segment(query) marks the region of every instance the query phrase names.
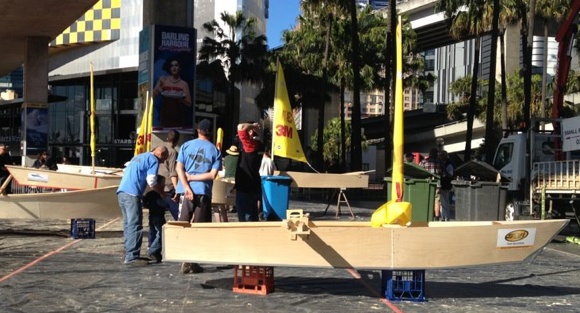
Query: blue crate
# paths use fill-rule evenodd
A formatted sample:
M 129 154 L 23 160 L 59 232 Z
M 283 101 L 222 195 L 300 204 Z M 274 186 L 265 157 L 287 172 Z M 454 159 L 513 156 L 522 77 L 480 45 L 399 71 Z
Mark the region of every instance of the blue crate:
M 94 219 L 83 218 L 81 219 L 71 219 L 71 237 L 74 239 L 95 239 L 95 224 L 96 224 Z
M 407 301 L 420 302 L 427 301 L 425 295 L 425 270 L 382 270 L 382 294 L 384 294 L 386 299 L 393 301 Z

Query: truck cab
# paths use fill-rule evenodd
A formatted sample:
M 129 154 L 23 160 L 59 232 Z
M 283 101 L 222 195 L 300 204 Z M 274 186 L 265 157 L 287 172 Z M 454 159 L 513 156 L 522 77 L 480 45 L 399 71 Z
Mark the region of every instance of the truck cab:
M 527 166 L 526 147 L 526 134 L 522 133 L 514 134 L 502 139 L 499 144 L 496 151 L 492 166 L 499 171 L 501 175 L 509 179 L 510 181 L 508 186 L 508 190 L 513 191 L 520 190 L 524 186 L 521 186 L 526 177 L 525 171 Z

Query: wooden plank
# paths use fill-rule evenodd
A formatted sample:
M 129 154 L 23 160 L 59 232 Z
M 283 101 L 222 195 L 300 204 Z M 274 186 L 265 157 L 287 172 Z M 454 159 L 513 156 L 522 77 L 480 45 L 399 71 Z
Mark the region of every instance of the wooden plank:
M 293 181 L 292 186 L 302 188 L 368 188 L 369 175 L 351 173 L 341 174 L 319 173 L 308 173 L 304 172 L 282 171 L 280 175 L 292 177 Z
M 285 222 L 219 223 L 201 223 L 184 225 L 168 223 L 163 227 L 163 241 L 164 257 L 166 261 L 269 266 L 296 266 L 329 268 L 400 269 L 422 269 L 460 267 L 521 262 L 543 247 L 567 224 L 568 220 L 551 220 L 547 221 L 485 222 L 460 222 L 430 223 L 426 226 L 404 227 L 390 225 L 380 228 L 371 228 L 369 222 L 309 221 L 310 235 L 291 240 Z M 525 244 L 501 247 L 505 233 L 524 229 L 530 233 Z

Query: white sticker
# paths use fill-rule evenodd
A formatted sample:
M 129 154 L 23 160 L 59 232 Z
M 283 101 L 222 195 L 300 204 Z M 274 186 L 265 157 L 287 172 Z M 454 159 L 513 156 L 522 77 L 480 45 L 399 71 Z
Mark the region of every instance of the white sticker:
M 36 173 L 29 173 L 27 177 L 28 181 L 42 182 L 47 183 L 48 181 L 48 175 L 44 174 Z
M 498 232 L 497 243 L 497 247 L 503 248 L 522 247 L 529 246 L 533 246 L 535 242 L 536 228 L 516 228 L 514 229 L 499 229 Z

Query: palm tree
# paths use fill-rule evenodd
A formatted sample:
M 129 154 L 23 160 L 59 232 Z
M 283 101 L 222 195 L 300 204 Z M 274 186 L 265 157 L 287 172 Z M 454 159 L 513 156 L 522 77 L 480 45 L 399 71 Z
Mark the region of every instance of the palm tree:
M 548 46 L 548 24 L 550 20 L 554 20 L 560 23 L 564 17 L 567 10 L 571 5 L 571 0 L 536 0 L 536 14 L 542 18 L 544 29 L 544 40 L 543 59 L 542 82 L 542 101 L 545 102 L 547 98 L 547 80 Z M 545 110 L 541 110 L 541 117 L 545 117 Z
M 465 38 L 469 36 L 475 36 L 475 49 L 474 58 L 472 63 L 473 67 L 470 100 L 467 117 L 466 143 L 465 150 L 465 161 L 471 160 L 471 142 L 473 134 L 473 125 L 475 113 L 476 103 L 477 82 L 479 69 L 480 45 L 480 37 L 486 29 L 486 25 L 483 24 L 486 7 L 486 0 L 438 0 L 435 6 L 436 12 L 444 12 L 446 17 L 452 19 L 452 25 L 450 31 L 452 36 L 456 38 Z M 465 7 L 467 11 L 461 9 Z
M 493 5 L 492 12 L 493 10 L 491 25 L 492 23 L 492 30 L 490 62 L 489 85 L 487 101 L 486 119 L 485 142 L 485 159 L 488 163 L 492 162 L 494 156 L 496 144 L 496 139 L 494 129 L 494 124 L 495 92 L 496 81 L 495 77 L 496 72 L 497 52 L 497 43 L 499 28 L 499 16 L 501 8 L 499 0 L 493 0 Z
M 256 36 L 254 29 L 256 21 L 254 18 L 246 18 L 241 10 L 232 15 L 225 12 L 221 13 L 220 20 L 227 29 L 223 29 L 219 22 L 215 20 L 203 24 L 203 29 L 214 37 L 205 36 L 198 55 L 201 66 L 209 66 L 210 63 L 216 62 L 220 64 L 222 69 L 230 84 L 230 108 L 224 127 L 226 133 L 233 133 L 234 125 L 234 118 L 239 112 L 235 105 L 235 84 L 244 82 L 255 83 L 259 83 L 263 81 L 268 63 L 267 54 L 267 38 L 263 35 Z

